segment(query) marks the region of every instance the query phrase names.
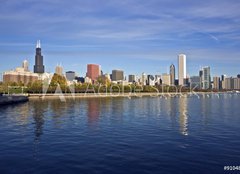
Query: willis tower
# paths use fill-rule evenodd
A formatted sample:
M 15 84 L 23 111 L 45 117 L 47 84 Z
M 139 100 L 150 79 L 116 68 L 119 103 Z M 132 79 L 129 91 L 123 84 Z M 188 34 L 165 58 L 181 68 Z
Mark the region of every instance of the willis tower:
M 43 57 L 41 54 L 41 49 L 40 40 L 37 41 L 36 49 L 35 62 L 34 69 L 34 73 L 44 73 Z

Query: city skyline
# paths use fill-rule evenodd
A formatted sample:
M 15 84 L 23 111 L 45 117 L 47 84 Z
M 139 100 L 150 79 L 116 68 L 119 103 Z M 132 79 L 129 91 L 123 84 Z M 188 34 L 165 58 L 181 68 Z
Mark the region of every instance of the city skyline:
M 210 66 L 212 75 L 215 76 L 223 74 L 230 76 L 236 76 L 239 72 L 239 28 L 238 23 L 240 14 L 238 10 L 240 3 L 233 1 L 220 1 L 213 0 L 206 2 L 197 2 L 187 1 L 183 2 L 171 1 L 160 1 L 152 0 L 147 2 L 143 1 L 100 1 L 85 2 L 83 1 L 75 1 L 71 4 L 65 1 L 43 1 L 39 2 L 23 1 L 19 2 L 14 0 L 9 2 L 3 2 L 0 8 L 0 20 L 1 24 L 0 33 L 1 38 L 0 47 L 0 58 L 5 60 L 0 69 L 1 73 L 18 66 L 19 62 L 25 59 L 29 61 L 31 71 L 34 64 L 34 56 L 35 41 L 39 39 L 42 41 L 42 46 L 45 66 L 45 72 L 54 72 L 54 68 L 58 63 L 62 63 L 65 71 L 76 71 L 81 77 L 86 71 L 86 64 L 100 64 L 104 72 L 111 73 L 112 69 L 124 69 L 127 74 L 140 74 L 144 72 L 148 74 L 160 74 L 169 72 L 169 66 L 173 63 L 176 67 L 176 72 L 178 72 L 177 61 L 177 56 L 182 53 L 187 55 L 187 74 L 191 75 L 197 75 L 200 67 Z M 62 8 L 67 6 L 71 8 Z
M 42 74 L 46 73 L 50 75 L 51 74 L 57 74 L 63 76 L 67 76 L 68 73 L 74 73 L 76 77 L 85 77 L 89 78 L 94 84 L 99 76 L 100 77 L 104 73 L 101 68 L 101 65 L 95 64 L 86 64 L 87 68 L 86 67 L 86 72 L 79 76 L 79 74 L 74 71 L 68 70 L 64 71 L 64 67 L 60 64 L 61 65 L 57 64 L 55 67 L 55 72 L 45 72 L 45 68 L 44 61 L 43 57 L 41 53 L 41 47 L 40 40 L 37 40 L 36 48 L 35 63 L 33 67 L 33 73 L 36 74 Z M 160 75 L 164 78 L 161 80 L 169 82 L 166 84 L 171 85 L 175 85 L 175 80 L 177 80 L 179 85 L 186 85 L 191 77 L 193 78 L 197 77 L 194 75 L 190 75 L 187 71 L 187 58 L 185 54 L 179 54 L 178 57 L 178 78 L 176 78 L 175 69 L 175 65 L 172 63 L 169 68 L 169 72 L 164 72 L 161 74 L 148 74 L 148 76 L 152 76 L 153 75 L 158 76 Z M 113 81 L 123 80 L 125 79 L 126 80 L 127 75 L 132 76 L 133 74 L 127 74 L 123 75 L 125 71 L 124 69 L 120 70 L 121 69 L 112 69 L 112 74 L 108 72 L 104 74 L 112 75 L 113 79 Z M 205 84 L 206 81 L 209 81 L 209 83 L 206 88 L 206 89 L 210 89 L 211 78 L 214 82 L 214 77 L 219 77 L 220 79 L 220 75 L 213 76 L 213 80 L 211 77 L 210 71 L 210 67 L 208 66 L 204 66 L 204 67 L 200 67 L 199 72 L 199 77 L 201 78 L 201 72 L 203 73 L 203 77 L 205 77 L 204 72 L 204 70 L 206 67 L 209 68 L 208 72 L 209 76 L 208 80 L 206 79 L 201 79 L 205 82 L 200 82 Z M 19 69 L 23 68 L 25 72 L 30 73 L 32 73 L 30 69 L 29 68 L 29 63 L 27 59 L 23 60 L 22 67 L 15 67 L 17 72 Z M 122 78 L 119 79 L 115 77 L 117 75 L 113 75 L 115 71 L 118 71 L 122 73 Z M 221 76 L 228 76 L 225 74 L 223 72 Z M 239 78 L 239 74 L 238 74 L 234 76 L 238 78 Z M 134 74 L 134 77 L 135 76 L 139 76 L 139 74 Z M 230 78 L 235 77 L 233 76 L 229 76 Z M 10 71 L 14 71 L 12 68 Z M 6 71 L 2 74 L 4 74 L 8 71 Z M 143 75 L 146 72 L 142 72 Z M 169 77 L 163 77 L 167 75 Z M 167 80 L 162 80 L 164 79 L 169 79 Z M 0 78 L 0 80 L 4 80 L 2 79 Z

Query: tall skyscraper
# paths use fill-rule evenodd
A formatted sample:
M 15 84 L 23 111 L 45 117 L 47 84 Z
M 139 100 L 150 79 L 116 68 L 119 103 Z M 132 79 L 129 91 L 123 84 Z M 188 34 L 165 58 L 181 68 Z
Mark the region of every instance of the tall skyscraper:
M 37 41 L 36 49 L 35 62 L 34 69 L 34 73 L 44 73 L 45 70 L 43 69 L 45 69 L 43 63 L 43 56 L 41 54 L 41 49 L 40 40 Z
M 230 90 L 234 89 L 234 78 L 232 77 L 228 77 L 226 78 L 225 79 L 225 89 Z
M 59 65 L 57 65 L 55 69 L 55 73 L 62 76 L 63 74 L 63 67 Z
M 221 84 L 220 88 L 222 89 L 226 89 L 226 81 L 227 75 L 221 75 L 221 81 L 220 86 Z
M 99 65 L 93 64 L 88 64 L 87 67 L 87 72 L 86 76 L 91 79 L 94 84 L 96 82 L 98 77 L 99 77 L 101 72 L 100 67 Z
M 170 67 L 170 83 L 171 85 L 175 85 L 175 66 L 172 64 Z
M 29 71 L 29 67 L 28 69 L 29 65 L 27 60 L 24 60 L 22 64 L 22 69 L 23 67 L 24 71 Z
M 179 85 L 183 85 L 181 86 L 185 85 L 185 80 L 187 76 L 186 73 L 186 55 L 182 54 L 181 53 L 178 57 L 178 81 Z
M 112 81 L 123 81 L 124 79 L 124 72 L 121 70 L 112 70 Z
M 213 77 L 213 89 L 219 90 L 221 85 L 220 84 L 220 77 Z
M 202 70 L 200 70 L 201 87 L 203 89 L 210 89 L 211 87 L 211 79 L 210 72 L 210 68 L 208 65 L 207 67 L 203 67 Z
M 147 83 L 147 75 L 144 73 L 142 73 L 142 76 L 141 81 L 142 85 L 146 85 Z

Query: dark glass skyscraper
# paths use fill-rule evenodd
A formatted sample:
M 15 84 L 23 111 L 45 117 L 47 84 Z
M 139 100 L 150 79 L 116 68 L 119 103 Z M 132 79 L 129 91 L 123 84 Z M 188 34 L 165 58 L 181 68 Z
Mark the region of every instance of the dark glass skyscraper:
M 171 85 L 175 85 L 175 66 L 172 64 L 170 67 L 170 83 Z
M 37 41 L 36 49 L 35 62 L 34 69 L 34 73 L 44 73 L 43 57 L 41 54 L 41 48 L 40 41 L 41 40 Z

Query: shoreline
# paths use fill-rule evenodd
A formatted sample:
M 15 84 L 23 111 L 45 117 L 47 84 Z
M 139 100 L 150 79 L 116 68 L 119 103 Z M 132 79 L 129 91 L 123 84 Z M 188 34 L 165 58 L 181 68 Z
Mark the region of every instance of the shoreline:
M 28 95 L 29 99 L 50 99 L 59 98 L 63 97 L 67 99 L 82 98 L 107 98 L 126 97 L 130 98 L 133 97 L 173 97 L 178 96 L 176 97 L 187 95 L 191 95 L 195 96 L 200 95 L 221 94 L 237 94 L 239 93 L 220 92 L 184 92 L 180 93 L 115 93 L 112 94 L 108 93 L 86 93 L 78 93 L 70 94 L 72 93 L 64 94 L 30 94 Z

